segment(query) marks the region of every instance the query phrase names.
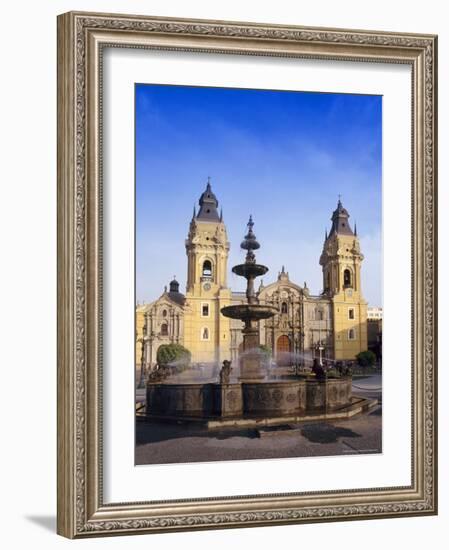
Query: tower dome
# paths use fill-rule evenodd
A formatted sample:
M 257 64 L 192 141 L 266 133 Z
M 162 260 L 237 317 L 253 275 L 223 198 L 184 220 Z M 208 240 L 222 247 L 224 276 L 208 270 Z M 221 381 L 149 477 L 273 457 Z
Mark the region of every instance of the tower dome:
M 170 280 L 169 287 L 168 297 L 182 306 L 185 302 L 185 298 L 184 294 L 180 293 L 179 290 L 179 283 L 176 279 L 175 275 L 171 281 Z
M 176 277 L 175 276 L 171 282 L 170 280 L 169 286 L 170 292 L 179 292 L 179 283 L 176 279 Z
M 341 201 L 339 198 L 338 202 L 337 207 L 334 211 L 331 218 L 332 222 L 332 226 L 331 231 L 329 236 L 335 233 L 342 235 L 347 235 L 352 236 L 354 234 L 349 224 L 349 218 L 350 216 L 348 212 L 343 206 Z
M 199 200 L 200 209 L 196 218 L 197 220 L 212 221 L 220 221 L 220 217 L 217 210 L 218 205 L 218 201 L 215 195 L 212 191 L 209 177 L 205 191 L 202 194 Z

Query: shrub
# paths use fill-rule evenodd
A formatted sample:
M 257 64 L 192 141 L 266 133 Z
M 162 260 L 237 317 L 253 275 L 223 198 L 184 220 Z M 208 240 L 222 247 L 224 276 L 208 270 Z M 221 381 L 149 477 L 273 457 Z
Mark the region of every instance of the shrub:
M 334 370 L 327 370 L 326 372 L 327 378 L 329 378 L 336 379 L 341 377 L 341 374 L 337 371 L 333 369 Z
M 178 370 L 183 370 L 189 366 L 191 362 L 191 353 L 183 346 L 179 344 L 164 344 L 159 347 L 157 353 L 157 362 L 160 367 L 174 367 Z
M 265 345 L 260 345 L 258 350 L 262 353 L 263 357 L 263 363 L 267 366 L 269 366 L 271 362 L 272 355 L 272 351 L 270 347 Z
M 268 358 L 271 358 L 272 354 L 272 349 L 268 346 L 264 345 L 260 345 L 259 348 L 261 352 L 265 354 Z
M 376 360 L 376 356 L 375 355 L 372 351 L 368 350 L 367 350 L 357 354 L 356 358 L 359 365 L 363 367 L 369 367 L 373 366 Z

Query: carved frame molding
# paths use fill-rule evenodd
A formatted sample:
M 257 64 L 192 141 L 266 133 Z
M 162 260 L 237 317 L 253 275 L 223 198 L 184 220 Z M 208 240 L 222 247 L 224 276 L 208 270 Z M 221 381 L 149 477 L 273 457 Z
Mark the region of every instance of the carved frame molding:
M 245 23 L 70 12 L 58 17 L 58 533 L 71 538 L 91 536 L 269 525 L 308 522 L 435 514 L 437 510 L 436 365 L 437 338 L 436 193 L 436 69 L 437 37 L 430 35 L 327 29 Z M 102 51 L 104 47 L 148 48 L 213 53 L 410 64 L 412 71 L 412 174 L 412 308 L 413 332 L 412 445 L 411 456 L 413 477 L 411 486 L 403 487 L 272 495 L 255 495 L 155 502 L 104 504 L 102 497 L 102 251 L 102 188 L 101 121 Z

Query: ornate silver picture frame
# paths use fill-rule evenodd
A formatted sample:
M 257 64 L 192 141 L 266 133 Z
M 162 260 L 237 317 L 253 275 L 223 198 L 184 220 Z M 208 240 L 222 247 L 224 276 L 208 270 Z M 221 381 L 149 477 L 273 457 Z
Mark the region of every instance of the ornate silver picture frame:
M 58 533 L 68 538 L 330 521 L 428 515 L 437 514 L 437 263 L 437 110 L 437 36 L 429 35 L 314 28 L 246 23 L 71 12 L 58 17 L 58 527 Z M 150 488 L 146 502 L 104 502 L 103 391 L 103 280 L 104 276 L 103 251 L 103 164 L 102 131 L 103 54 L 106 48 L 136 49 L 210 54 L 271 57 L 273 61 L 282 58 L 396 64 L 408 65 L 411 70 L 411 175 L 411 239 L 412 245 L 410 273 L 412 283 L 411 312 L 403 312 L 411 319 L 411 412 L 410 485 L 306 492 L 265 493 L 240 496 L 225 495 L 203 498 L 153 499 Z

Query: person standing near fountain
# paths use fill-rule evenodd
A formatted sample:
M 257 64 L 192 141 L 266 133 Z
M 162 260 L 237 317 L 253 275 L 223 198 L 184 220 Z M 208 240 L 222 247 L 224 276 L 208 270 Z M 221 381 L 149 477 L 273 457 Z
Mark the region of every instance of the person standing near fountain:
M 269 318 L 278 313 L 277 307 L 259 304 L 255 293 L 254 284 L 255 278 L 268 272 L 268 267 L 256 263 L 256 257 L 254 251 L 261 247 L 253 231 L 254 224 L 251 214 L 247 225 L 248 229 L 240 248 L 247 251 L 245 263 L 237 265 L 232 268 L 233 273 L 246 278 L 247 282 L 246 294 L 247 304 L 228 306 L 221 309 L 223 315 L 230 318 L 242 320 L 245 325 L 242 331 L 243 335 L 243 353 L 240 359 L 240 380 L 246 381 L 266 379 L 267 373 L 267 368 L 264 356 L 260 349 L 259 329 L 258 324 L 260 320 Z

